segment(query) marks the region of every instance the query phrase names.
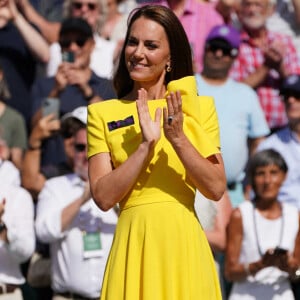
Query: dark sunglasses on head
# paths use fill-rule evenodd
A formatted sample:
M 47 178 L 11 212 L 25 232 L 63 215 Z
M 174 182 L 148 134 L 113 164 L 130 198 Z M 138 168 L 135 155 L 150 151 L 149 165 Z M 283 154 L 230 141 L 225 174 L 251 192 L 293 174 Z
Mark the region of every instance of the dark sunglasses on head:
M 73 2 L 72 4 L 73 8 L 78 10 L 82 8 L 85 4 L 87 6 L 89 10 L 95 10 L 96 8 L 96 3 L 89 2 L 87 3 L 77 2 Z
M 82 152 L 86 150 L 87 145 L 85 144 L 81 144 L 79 143 L 74 145 L 76 153 L 77 152 Z
M 288 101 L 289 97 L 293 97 L 298 100 L 300 101 L 300 92 L 294 91 L 289 91 L 287 92 L 286 92 L 282 95 L 283 101 L 286 101 L 284 102 Z
M 69 48 L 72 43 L 75 43 L 79 48 L 80 46 L 80 48 L 84 46 L 87 40 L 87 38 L 85 37 L 79 37 L 76 39 L 70 39 L 64 38 L 59 41 L 60 46 L 63 48 Z
M 227 43 L 222 41 L 213 41 L 215 42 L 210 42 L 206 44 L 206 50 L 209 51 L 213 52 L 214 54 L 218 51 L 221 50 L 223 54 L 223 56 L 229 56 L 233 58 L 237 57 L 238 53 L 238 49 L 230 47 L 231 46 Z

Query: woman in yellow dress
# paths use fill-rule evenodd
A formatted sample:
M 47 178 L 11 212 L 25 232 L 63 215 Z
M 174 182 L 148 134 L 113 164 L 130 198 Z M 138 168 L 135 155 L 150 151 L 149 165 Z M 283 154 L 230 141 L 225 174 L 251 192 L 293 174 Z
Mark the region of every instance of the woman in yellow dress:
M 120 214 L 102 285 L 101 300 L 210 300 L 221 299 L 220 289 L 212 255 L 207 240 L 194 211 L 194 200 L 196 188 L 211 200 L 219 200 L 225 191 L 225 177 L 219 142 L 219 130 L 215 108 L 211 97 L 198 97 L 196 83 L 193 74 L 191 49 L 183 27 L 173 12 L 166 7 L 152 5 L 136 9 L 131 15 L 125 40 L 114 79 L 114 84 L 119 98 L 93 104 L 88 107 L 88 146 L 90 186 L 93 198 L 100 209 L 107 210 L 119 203 Z

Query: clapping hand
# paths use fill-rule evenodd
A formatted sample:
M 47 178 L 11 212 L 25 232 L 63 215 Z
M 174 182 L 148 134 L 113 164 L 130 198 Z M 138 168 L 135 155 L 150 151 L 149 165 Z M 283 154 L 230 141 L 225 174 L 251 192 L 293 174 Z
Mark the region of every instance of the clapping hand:
M 152 146 L 154 146 L 160 138 L 161 136 L 161 128 L 160 123 L 162 112 L 160 108 L 156 109 L 154 120 L 151 118 L 147 102 L 148 100 L 147 95 L 148 95 L 146 90 L 142 88 L 138 92 L 138 98 L 136 101 L 136 103 L 138 114 L 140 126 L 142 132 L 143 142 L 147 142 L 148 143 Z
M 175 93 L 171 92 L 169 96 L 167 96 L 167 108 L 164 108 L 163 114 L 164 116 L 164 132 L 166 137 L 171 143 L 182 136 L 183 134 L 183 121 L 182 102 L 181 95 L 179 91 Z

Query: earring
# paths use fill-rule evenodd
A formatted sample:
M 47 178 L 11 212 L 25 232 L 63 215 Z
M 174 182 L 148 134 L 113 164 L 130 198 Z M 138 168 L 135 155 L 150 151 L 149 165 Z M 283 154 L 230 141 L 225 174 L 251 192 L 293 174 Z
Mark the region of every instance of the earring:
M 171 72 L 172 69 L 170 65 L 167 65 L 166 72 Z

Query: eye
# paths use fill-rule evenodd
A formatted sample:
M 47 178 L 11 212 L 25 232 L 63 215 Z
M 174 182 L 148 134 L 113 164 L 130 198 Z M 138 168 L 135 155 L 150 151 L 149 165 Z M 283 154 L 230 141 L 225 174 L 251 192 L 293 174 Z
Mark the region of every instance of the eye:
M 149 42 L 145 42 L 145 45 L 148 49 L 153 50 L 158 48 L 158 47 L 154 42 L 148 41 Z
M 132 46 L 139 44 L 138 43 L 137 39 L 133 38 L 134 37 L 129 37 L 127 43 L 127 45 Z

